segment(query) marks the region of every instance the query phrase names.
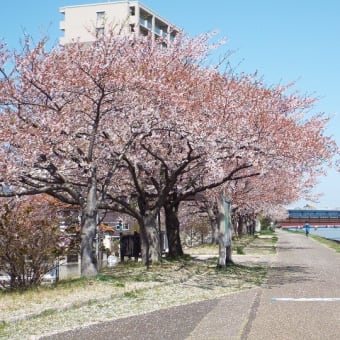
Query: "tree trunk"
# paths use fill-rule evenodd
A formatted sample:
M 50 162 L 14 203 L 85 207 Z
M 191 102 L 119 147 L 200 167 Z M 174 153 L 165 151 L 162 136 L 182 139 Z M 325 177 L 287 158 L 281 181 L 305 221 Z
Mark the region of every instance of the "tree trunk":
M 234 220 L 233 227 L 234 235 L 237 240 L 239 239 L 239 225 L 237 220 L 237 218 L 235 222 Z
M 164 206 L 165 214 L 165 219 L 167 236 L 168 240 L 169 252 L 168 256 L 170 257 L 174 257 L 183 256 L 183 251 L 180 238 L 180 225 L 177 214 L 178 209 L 176 207 L 168 206 Z
M 232 241 L 231 237 L 230 218 L 230 203 L 226 201 L 222 195 L 218 203 L 219 212 L 219 264 L 218 262 L 219 267 L 224 267 L 231 263 L 233 263 L 232 258 Z
M 242 235 L 246 235 L 247 233 L 247 226 L 245 218 L 242 216 L 240 216 L 239 219 L 240 228 L 241 232 Z
M 160 237 L 159 232 L 157 229 L 157 224 L 156 220 L 157 216 L 157 212 L 145 212 L 147 213 L 143 216 L 143 220 L 140 226 L 141 232 L 141 244 L 142 260 L 145 265 L 148 266 L 153 263 L 160 262 L 161 258 L 160 243 Z
M 250 234 L 253 235 L 254 235 L 255 231 L 255 220 L 251 219 L 253 220 L 249 221 L 250 227 L 249 226 L 250 230 Z
M 97 213 L 98 215 L 97 206 L 96 192 L 97 184 L 95 171 L 89 180 L 89 188 L 85 205 L 82 209 L 81 222 L 81 276 L 90 277 L 95 276 L 97 273 L 96 258 L 93 249 L 93 243 L 96 235 L 97 219 Z
M 219 240 L 218 221 L 218 216 L 216 216 L 216 212 L 219 210 L 214 207 L 215 203 L 212 204 L 209 204 L 208 208 L 207 206 L 207 211 L 210 223 L 211 229 L 211 243 L 214 244 L 218 244 Z

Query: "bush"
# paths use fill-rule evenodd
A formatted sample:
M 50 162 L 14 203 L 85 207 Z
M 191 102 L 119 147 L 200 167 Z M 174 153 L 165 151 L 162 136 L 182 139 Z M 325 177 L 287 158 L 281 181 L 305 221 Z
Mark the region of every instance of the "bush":
M 45 196 L 34 199 L 30 198 L 10 200 L 5 202 L 0 209 L 0 273 L 9 277 L 9 281 L 0 282 L 0 286 L 10 286 L 10 288 L 26 288 L 31 286 L 40 284 L 44 275 L 51 271 L 54 265 L 54 261 L 61 249 L 59 244 L 60 240 L 60 235 L 57 218 L 57 207 L 49 200 Z

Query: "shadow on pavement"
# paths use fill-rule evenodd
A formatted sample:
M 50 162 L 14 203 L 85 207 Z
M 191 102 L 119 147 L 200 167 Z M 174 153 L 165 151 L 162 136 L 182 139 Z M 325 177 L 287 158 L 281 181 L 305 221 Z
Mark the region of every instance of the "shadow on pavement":
M 269 288 L 283 285 L 291 283 L 299 283 L 309 281 L 311 280 L 311 276 L 309 270 L 308 272 L 308 267 L 300 266 L 288 265 L 290 266 L 282 266 L 272 267 L 268 278 L 267 285 Z

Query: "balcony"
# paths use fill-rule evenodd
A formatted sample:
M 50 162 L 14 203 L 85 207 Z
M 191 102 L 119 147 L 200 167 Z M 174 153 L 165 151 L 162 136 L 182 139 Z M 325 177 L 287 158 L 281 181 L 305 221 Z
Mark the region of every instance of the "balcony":
M 152 30 L 152 24 L 153 18 L 152 14 L 148 12 L 141 8 L 140 10 L 139 23 L 142 27 L 149 29 L 147 30 Z
M 147 18 L 140 17 L 139 21 L 140 25 L 150 30 L 152 29 L 152 21 L 151 17 Z
M 167 27 L 165 26 L 160 26 L 156 24 L 155 26 L 154 33 L 158 35 L 160 37 L 161 37 L 165 38 L 167 35 Z

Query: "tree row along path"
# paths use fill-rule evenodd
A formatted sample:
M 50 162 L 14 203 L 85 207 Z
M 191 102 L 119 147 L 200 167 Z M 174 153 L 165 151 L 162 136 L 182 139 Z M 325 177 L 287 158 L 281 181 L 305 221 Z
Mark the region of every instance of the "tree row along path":
M 152 340 L 160 339 L 197 340 L 215 340 L 238 339 L 271 340 L 278 339 L 282 340 L 317 339 L 339 339 L 340 329 L 340 254 L 302 234 L 294 234 L 283 231 L 278 231 L 279 239 L 277 246 L 278 253 L 270 269 L 267 282 L 263 287 L 249 290 L 227 296 L 221 299 L 209 300 L 162 310 L 138 316 L 126 318 L 96 325 L 52 336 L 51 339 L 93 339 L 94 336 L 107 339 Z

